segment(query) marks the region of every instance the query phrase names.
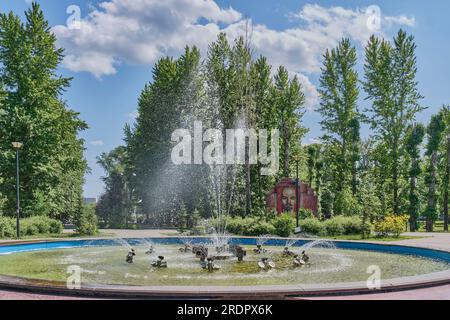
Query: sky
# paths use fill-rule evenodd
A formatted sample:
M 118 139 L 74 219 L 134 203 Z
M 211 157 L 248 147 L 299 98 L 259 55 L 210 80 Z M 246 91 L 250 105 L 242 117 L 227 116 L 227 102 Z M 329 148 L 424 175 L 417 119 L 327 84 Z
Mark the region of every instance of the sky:
M 80 135 L 86 142 L 85 156 L 92 171 L 86 177 L 84 191 L 85 197 L 97 197 L 103 192 L 104 187 L 100 178 L 104 173 L 96 162 L 97 156 L 123 144 L 123 128 L 126 123 L 133 123 L 137 113 L 137 100 L 144 85 L 152 80 L 152 67 L 158 59 L 167 55 L 177 57 L 186 45 L 197 45 L 204 54 L 209 43 L 215 40 L 219 32 L 225 32 L 230 39 L 244 34 L 246 21 L 252 20 L 252 44 L 256 55 L 265 55 L 274 69 L 283 64 L 292 75 L 297 75 L 301 81 L 306 97 L 307 111 L 302 122 L 310 130 L 303 140 L 304 144 L 315 142 L 321 136 L 320 117 L 316 111 L 319 101 L 317 89 L 322 55 L 327 48 L 333 48 L 343 36 L 350 38 L 357 47 L 359 60 L 358 71 L 361 79 L 363 74 L 364 44 L 372 33 L 390 40 L 401 27 L 416 38 L 419 89 L 424 98 L 420 103 L 428 109 L 418 115 L 418 121 L 426 123 L 442 105 L 450 103 L 450 42 L 448 37 L 450 32 L 450 0 L 421 1 L 417 0 L 376 1 L 336 0 L 311 1 L 291 0 L 120 0 L 38 0 L 58 40 L 58 45 L 65 48 L 66 57 L 59 71 L 65 76 L 73 77 L 71 88 L 63 96 L 70 108 L 79 112 L 90 128 Z M 23 13 L 29 6 L 32 0 L 0 0 L 0 12 L 13 12 L 23 18 Z M 360 109 L 366 105 L 365 94 L 361 92 Z M 363 127 L 363 135 L 368 136 L 371 132 Z

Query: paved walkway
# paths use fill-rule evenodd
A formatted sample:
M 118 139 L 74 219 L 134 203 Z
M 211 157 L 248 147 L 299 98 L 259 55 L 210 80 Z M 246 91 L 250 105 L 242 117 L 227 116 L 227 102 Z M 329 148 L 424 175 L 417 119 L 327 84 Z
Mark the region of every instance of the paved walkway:
M 450 300 L 450 285 L 441 286 L 421 289 L 387 293 L 383 293 L 364 295 L 330 297 L 321 297 L 309 298 L 312 300 Z M 385 244 L 395 244 L 422 247 L 450 251 L 450 233 L 406 233 L 403 235 L 417 237 L 417 239 L 413 239 L 390 242 L 379 242 Z M 157 237 L 173 236 L 179 233 L 175 230 L 100 230 L 109 236 L 124 238 Z M 53 296 L 25 293 L 0 290 L 0 300 L 76 300 L 80 298 L 70 297 Z M 0 241 L 2 243 L 10 241 Z

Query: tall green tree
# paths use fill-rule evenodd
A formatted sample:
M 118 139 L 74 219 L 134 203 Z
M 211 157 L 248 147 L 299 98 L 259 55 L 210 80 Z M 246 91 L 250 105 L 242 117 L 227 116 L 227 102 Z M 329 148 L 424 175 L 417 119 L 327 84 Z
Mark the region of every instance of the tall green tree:
M 359 128 L 356 128 L 356 124 L 354 119 L 358 117 L 357 102 L 359 93 L 358 84 L 358 75 L 355 69 L 357 61 L 356 49 L 351 44 L 350 39 L 343 39 L 335 49 L 327 50 L 323 58 L 323 64 L 319 91 L 321 100 L 319 111 L 322 117 L 321 126 L 325 133 L 323 140 L 328 144 L 333 145 L 334 154 L 332 158 L 335 164 L 335 182 L 334 193 L 342 192 L 349 184 L 352 167 L 352 154 L 353 142 L 359 134 Z
M 445 133 L 444 146 L 444 152 L 445 156 L 443 157 L 444 161 L 443 166 L 444 176 L 442 184 L 443 193 L 444 225 L 444 231 L 448 232 L 449 228 L 448 229 L 449 221 L 449 203 L 450 181 L 450 106 L 443 106 L 442 110 L 446 127 Z
M 428 186 L 428 199 L 425 213 L 426 221 L 426 230 L 429 232 L 433 232 L 434 224 L 439 214 L 437 206 L 437 189 L 438 175 L 439 147 L 441 143 L 445 129 L 444 114 L 441 112 L 436 115 L 433 115 L 427 130 L 428 144 L 427 142 L 426 154 L 429 158 L 428 163 L 426 177 L 426 183 Z
M 365 73 L 363 85 L 368 98 L 371 102 L 371 106 L 367 111 L 369 115 L 368 120 L 380 143 L 386 148 L 387 154 L 382 159 L 384 169 L 388 171 L 389 175 L 390 191 L 392 195 L 391 208 L 396 215 L 401 213 L 401 202 L 399 197 L 401 184 L 401 165 L 404 154 L 402 144 L 408 125 L 414 121 L 417 113 L 424 109 L 418 104 L 422 97 L 418 90 L 418 84 L 416 78 L 417 71 L 416 46 L 413 36 L 408 36 L 405 31 L 400 30 L 394 39 L 392 44 L 386 40 L 371 36 L 365 50 L 365 62 L 364 69 Z
M 133 207 L 130 187 L 126 178 L 126 169 L 125 167 L 126 147 L 120 146 L 108 153 L 102 153 L 97 159 L 98 164 L 104 169 L 105 174 L 102 179 L 105 184 L 105 192 L 100 198 L 96 210 L 97 215 L 101 218 L 104 225 L 108 227 L 118 228 L 122 228 L 126 227 L 133 211 Z
M 420 202 L 419 193 L 417 189 L 417 182 L 418 178 L 421 173 L 420 156 L 420 147 L 424 139 L 425 133 L 425 129 L 423 125 L 419 124 L 415 124 L 410 126 L 407 132 L 406 141 L 406 150 L 409 156 L 410 165 L 409 172 L 409 179 L 410 183 L 409 194 L 409 204 L 408 211 L 410 218 L 410 231 L 414 233 L 417 229 L 417 219 L 420 213 Z
M 25 19 L 23 23 L 17 15 L 0 13 L 0 78 L 3 100 L 0 115 L 0 170 L 4 179 L 0 184 L 0 193 L 6 196 L 5 212 L 13 215 L 15 204 L 15 169 L 14 152 L 10 144 L 15 140 L 25 144 L 21 153 L 21 164 L 20 168 L 21 180 L 22 207 L 24 215 L 50 215 L 54 217 L 70 217 L 81 208 L 83 178 L 87 168 L 86 162 L 83 158 L 84 141 L 76 137 L 78 133 L 87 128 L 86 123 L 79 119 L 79 115 L 68 108 L 60 95 L 69 88 L 71 80 L 58 74 L 58 68 L 64 56 L 64 50 L 56 47 L 56 37 L 51 31 L 48 23 L 39 5 L 35 1 L 25 13 Z
M 275 108 L 275 112 L 274 117 L 276 117 L 277 125 L 280 130 L 281 136 L 281 147 L 282 153 L 281 158 L 283 166 L 282 171 L 283 176 L 290 177 L 290 171 L 291 157 L 293 152 L 298 149 L 301 138 L 307 130 L 301 124 L 301 120 L 305 112 L 305 96 L 303 92 L 297 76 L 294 76 L 292 80 L 289 80 L 289 74 L 285 67 L 280 66 L 274 78 L 273 95 L 273 101 Z

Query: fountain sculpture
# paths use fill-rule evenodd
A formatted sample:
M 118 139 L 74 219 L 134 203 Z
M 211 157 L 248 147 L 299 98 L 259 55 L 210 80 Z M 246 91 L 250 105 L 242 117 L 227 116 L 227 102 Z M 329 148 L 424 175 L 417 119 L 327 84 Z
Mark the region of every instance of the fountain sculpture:
M 165 259 L 164 256 L 160 256 L 159 255 L 158 260 L 155 261 L 150 264 L 154 267 L 159 268 L 167 268 L 167 261 L 163 260 Z
M 131 264 L 132 263 L 134 262 L 134 258 L 136 255 L 135 250 L 132 248 L 131 248 L 126 257 L 126 262 Z

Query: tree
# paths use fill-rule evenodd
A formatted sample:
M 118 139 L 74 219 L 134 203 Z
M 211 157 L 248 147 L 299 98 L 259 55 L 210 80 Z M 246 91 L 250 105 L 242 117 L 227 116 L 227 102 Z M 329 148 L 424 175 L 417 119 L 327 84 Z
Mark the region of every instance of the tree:
M 301 85 L 298 80 L 297 75 L 290 81 L 288 71 L 282 66 L 280 65 L 274 79 L 273 98 L 275 109 L 275 116 L 277 120 L 277 125 L 281 132 L 281 147 L 283 151 L 282 157 L 283 165 L 282 174 L 287 177 L 290 176 L 290 164 L 292 152 L 298 149 L 299 141 L 306 131 L 304 127 L 301 126 L 301 119 L 304 114 L 304 109 L 305 97 Z
M 105 184 L 105 192 L 100 198 L 97 208 L 97 215 L 102 219 L 104 224 L 109 227 L 122 228 L 127 226 L 132 210 L 132 203 L 130 197 L 130 191 L 128 183 L 126 179 L 124 163 L 125 163 L 126 151 L 125 147 L 120 146 L 108 153 L 102 153 L 102 155 L 98 157 L 98 163 L 105 171 L 106 175 L 102 179 Z
M 15 189 L 11 187 L 15 184 L 15 155 L 10 142 L 19 141 L 25 144 L 21 153 L 21 181 L 22 207 L 24 215 L 49 215 L 53 217 L 71 218 L 81 210 L 82 190 L 87 164 L 83 157 L 84 141 L 76 136 L 87 127 L 86 123 L 79 119 L 79 114 L 69 109 L 60 95 L 70 86 L 71 79 L 62 77 L 57 70 L 64 57 L 64 49 L 57 49 L 55 36 L 51 31 L 39 5 L 35 1 L 25 13 L 25 23 L 21 22 L 20 18 L 12 13 L 0 13 L 0 86 L 2 99 L 0 117 L 0 169 L 3 179 L 0 183 L 0 193 L 6 197 L 5 210 L 6 214 L 13 214 L 15 210 Z
M 425 134 L 425 129 L 423 125 L 419 124 L 415 124 L 410 126 L 407 132 L 406 143 L 406 150 L 409 156 L 410 161 L 409 178 L 410 182 L 409 199 L 409 206 L 408 211 L 410 218 L 410 231 L 414 233 L 417 229 L 417 219 L 419 215 L 420 211 L 420 204 L 419 193 L 417 189 L 417 180 L 421 172 L 420 159 L 420 145 L 422 144 Z
M 445 129 L 444 114 L 441 112 L 436 115 L 433 115 L 427 130 L 428 144 L 427 142 L 426 155 L 429 159 L 427 170 L 426 182 L 428 186 L 428 198 L 427 207 L 425 212 L 426 222 L 426 229 L 428 232 L 432 232 L 434 227 L 434 223 L 438 216 L 437 201 L 437 178 L 438 153 Z
M 372 103 L 368 111 L 370 116 L 366 119 L 375 131 L 376 136 L 386 149 L 387 153 L 382 159 L 384 169 L 388 170 L 390 182 L 390 189 L 392 196 L 392 207 L 395 214 L 400 214 L 400 198 L 399 200 L 401 163 L 403 157 L 402 144 L 408 125 L 414 120 L 417 113 L 424 109 L 418 104 L 422 97 L 418 91 L 416 78 L 417 66 L 415 53 L 416 47 L 413 36 L 408 36 L 404 31 L 400 29 L 392 44 L 385 40 L 381 40 L 374 36 L 370 38 L 365 50 L 365 62 L 364 69 L 365 73 L 363 85 L 368 98 Z
M 445 133 L 446 133 L 445 151 L 446 156 L 444 157 L 445 161 L 443 166 L 444 168 L 444 176 L 442 184 L 443 192 L 444 221 L 444 231 L 448 232 L 449 228 L 448 229 L 449 221 L 449 200 L 450 178 L 450 106 L 445 106 L 441 109 L 444 116 L 444 120 L 446 125 L 446 129 Z
M 359 138 L 359 123 L 355 120 L 358 116 L 357 107 L 357 102 L 359 93 L 358 84 L 358 75 L 355 69 L 357 60 L 356 49 L 351 44 L 349 39 L 343 39 L 335 49 L 327 50 L 324 56 L 319 92 L 321 100 L 319 111 L 322 117 L 321 126 L 325 133 L 323 139 L 326 143 L 334 146 L 334 152 L 333 159 L 336 171 L 335 175 L 336 179 L 334 193 L 342 192 L 347 186 L 352 168 L 349 163 L 355 163 L 352 158 L 352 154 L 356 151 L 355 147 Z

